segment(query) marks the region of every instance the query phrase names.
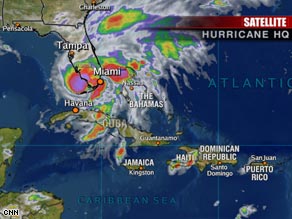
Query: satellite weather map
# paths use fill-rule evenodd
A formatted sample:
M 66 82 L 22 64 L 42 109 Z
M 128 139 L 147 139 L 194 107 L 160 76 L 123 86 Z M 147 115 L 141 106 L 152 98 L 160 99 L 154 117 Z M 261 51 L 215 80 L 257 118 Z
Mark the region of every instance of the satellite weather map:
M 292 106 L 292 0 L 71 0 L 0 0 L 0 215 L 0 219 L 216 219 L 292 219 Z

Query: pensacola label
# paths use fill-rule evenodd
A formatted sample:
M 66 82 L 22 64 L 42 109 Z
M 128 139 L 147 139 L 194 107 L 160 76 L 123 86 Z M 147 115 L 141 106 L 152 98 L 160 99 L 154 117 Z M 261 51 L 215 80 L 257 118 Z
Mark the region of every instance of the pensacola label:
M 5 32 L 31 32 L 35 30 L 30 26 L 21 26 L 17 27 L 13 26 L 3 26 L 2 29 Z

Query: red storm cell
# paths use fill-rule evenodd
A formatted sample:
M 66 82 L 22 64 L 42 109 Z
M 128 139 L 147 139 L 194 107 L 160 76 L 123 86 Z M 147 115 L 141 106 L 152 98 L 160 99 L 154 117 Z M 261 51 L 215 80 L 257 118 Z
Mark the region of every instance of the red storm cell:
M 131 62 L 131 67 L 132 67 L 136 70 L 138 70 L 139 66 L 136 62 L 132 63 Z
M 103 84 L 98 86 L 92 93 L 90 99 L 91 97 L 91 101 L 92 100 L 100 97 L 102 93 L 105 89 L 106 87 L 106 83 Z
M 113 25 L 117 25 L 117 23 L 120 23 L 122 21 L 123 17 L 123 15 L 117 15 L 115 16 L 114 16 L 108 19 L 109 26 Z
M 117 156 L 121 156 L 125 153 L 125 149 L 124 148 L 120 148 L 117 152 Z

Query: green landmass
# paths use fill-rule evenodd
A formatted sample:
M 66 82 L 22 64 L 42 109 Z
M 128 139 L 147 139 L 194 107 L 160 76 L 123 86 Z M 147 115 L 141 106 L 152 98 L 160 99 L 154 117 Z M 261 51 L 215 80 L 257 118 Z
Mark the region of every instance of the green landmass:
M 49 120 L 49 125 L 53 125 L 57 123 L 58 122 L 63 121 L 69 117 L 72 116 L 72 120 L 76 120 L 77 119 L 81 121 L 91 122 L 93 123 L 97 122 L 96 115 L 99 111 L 100 112 L 102 111 L 84 110 L 80 110 L 80 112 L 78 113 L 74 113 L 71 111 L 67 111 L 58 113 L 52 116 Z M 106 118 L 107 116 L 106 114 L 102 113 L 102 117 L 98 118 L 98 120 L 101 120 Z M 69 124 L 70 128 L 72 128 L 71 125 L 72 124 Z M 68 124 L 67 122 L 66 124 Z
M 58 122 L 58 121 L 62 121 L 69 117 L 69 116 L 74 115 L 72 111 L 67 111 L 63 112 L 56 114 L 50 118 L 49 123 L 49 125 L 52 125 Z
M 162 140 L 158 142 L 160 143 L 158 145 L 156 140 L 142 140 L 139 138 L 143 137 L 143 138 L 147 137 L 148 138 L 153 136 L 154 135 L 150 132 L 141 131 L 134 127 L 128 124 L 127 125 L 123 127 L 124 126 L 119 127 L 118 130 L 120 134 L 121 135 L 126 138 L 134 138 L 134 142 L 129 146 L 135 147 L 133 146 L 158 146 L 170 144 L 168 143 L 170 142 Z
M 198 148 L 194 147 L 186 146 L 183 146 L 179 147 L 179 149 L 187 153 L 191 153 L 196 159 L 196 160 L 192 165 L 192 166 L 196 166 L 201 172 L 203 172 L 205 168 L 209 165 L 216 164 L 217 166 L 219 161 L 221 166 L 223 164 L 228 164 L 235 165 L 237 164 L 237 160 L 216 160 L 218 159 L 210 160 L 201 160 L 199 154 Z M 167 163 L 167 165 L 171 165 L 173 161 L 169 160 L 165 163 Z
M 131 166 L 133 165 L 125 165 L 123 164 L 122 166 L 129 170 L 139 170 L 141 166 L 135 165 Z
M 15 145 L 15 143 L 19 140 L 22 135 L 22 130 L 19 128 L 14 128 L 16 129 L 10 128 L 0 128 L 0 187 L 2 187 L 6 181 L 6 177 L 5 176 L 7 167 L 11 164 L 13 156 Z
M 51 193 L 45 192 L 30 191 L 23 193 L 11 192 L 3 193 L 5 192 L 0 193 L 0 211 L 3 209 L 18 209 L 20 212 L 20 217 L 16 218 L 39 219 L 60 219 L 62 214 L 64 210 L 63 200 L 55 196 Z
M 73 43 L 81 43 L 84 32 L 82 25 L 78 27 L 78 24 L 82 24 L 87 13 L 87 11 L 80 10 L 80 5 L 87 4 L 91 5 L 91 1 L 79 0 L 72 1 L 48 0 L 5 0 L 3 6 L 3 11 L 2 22 L 0 22 L 0 26 L 5 25 L 14 26 L 17 22 L 22 26 L 30 26 L 35 30 L 41 35 L 46 35 L 51 32 L 56 32 L 63 38 Z M 101 0 L 100 0 L 95 1 L 100 4 Z
M 49 30 L 49 32 L 54 25 L 45 25 L 48 24 L 57 24 L 59 23 L 54 19 L 58 17 L 65 18 L 60 14 L 62 13 L 66 14 L 66 18 L 73 23 L 67 23 L 72 25 L 76 25 L 80 19 L 82 20 L 86 13 L 86 11 L 81 11 L 79 7 L 82 4 L 84 4 L 84 0 L 75 0 L 73 5 L 71 1 L 47 0 L 14 0 L 12 1 L 5 1 L 3 11 L 4 21 L 4 25 L 8 24 L 12 25 L 16 22 L 25 23 L 35 28 L 40 32 L 45 33 Z M 24 20 L 28 22 L 20 22 Z
M 237 164 L 237 160 L 217 160 L 216 159 L 212 160 L 200 160 L 200 156 L 198 156 L 198 160 L 194 163 L 194 167 L 195 165 L 201 172 L 209 165 L 214 164 L 218 164 L 219 161 L 222 163 L 220 164 L 229 164 L 233 165 Z M 179 149 L 184 151 L 188 153 L 195 150 L 199 150 L 197 149 L 192 147 L 186 146 L 181 146 Z
M 169 144 L 169 142 L 168 141 L 160 140 L 158 145 L 156 140 L 141 140 L 140 137 L 147 138 L 151 137 L 154 135 L 150 132 L 142 131 L 136 128 L 129 124 L 124 125 L 126 126 L 115 127 L 119 130 L 120 135 L 126 138 L 134 138 L 134 142 L 129 146 L 135 147 L 133 146 L 160 146 Z M 53 125 L 58 122 L 63 121 L 69 117 L 74 116 L 71 121 L 76 120 L 77 120 L 94 123 L 99 122 L 100 125 L 104 125 L 102 121 L 109 118 L 110 117 L 106 114 L 102 113 L 102 117 L 100 117 L 97 119 L 95 115 L 96 115 L 97 111 L 87 110 L 80 110 L 80 112 L 76 114 L 71 111 L 69 111 L 61 112 L 52 116 L 49 121 L 49 125 Z M 69 126 L 71 130 L 72 127 L 67 125 L 65 128 L 69 129 Z M 122 121 L 120 121 L 121 123 L 122 125 Z

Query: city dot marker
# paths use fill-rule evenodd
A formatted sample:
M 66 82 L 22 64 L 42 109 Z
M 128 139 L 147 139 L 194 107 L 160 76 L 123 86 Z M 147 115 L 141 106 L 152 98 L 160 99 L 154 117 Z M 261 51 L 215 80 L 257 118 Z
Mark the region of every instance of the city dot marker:
M 268 164 L 267 161 L 263 161 L 262 163 L 263 165 L 267 165 Z
M 130 86 L 130 90 L 133 91 L 134 89 L 134 87 L 132 86 Z
M 72 57 L 74 57 L 75 53 L 73 50 L 70 50 L 69 52 L 69 56 Z
M 218 160 L 217 165 L 221 165 L 222 163 L 223 162 L 219 161 Z
M 104 84 L 104 80 L 100 78 L 97 80 L 97 84 L 100 85 Z
M 18 23 L 15 23 L 16 28 L 17 27 L 20 27 L 21 26 L 20 23 L 16 22 Z
M 96 0 L 92 0 L 91 3 L 92 5 L 96 5 L 97 4 Z
M 79 112 L 79 108 L 77 107 L 73 107 L 72 110 L 73 113 L 78 113 Z
M 156 145 L 160 145 L 160 141 L 156 141 Z
M 141 166 L 140 165 L 139 170 L 143 170 L 143 167 Z

